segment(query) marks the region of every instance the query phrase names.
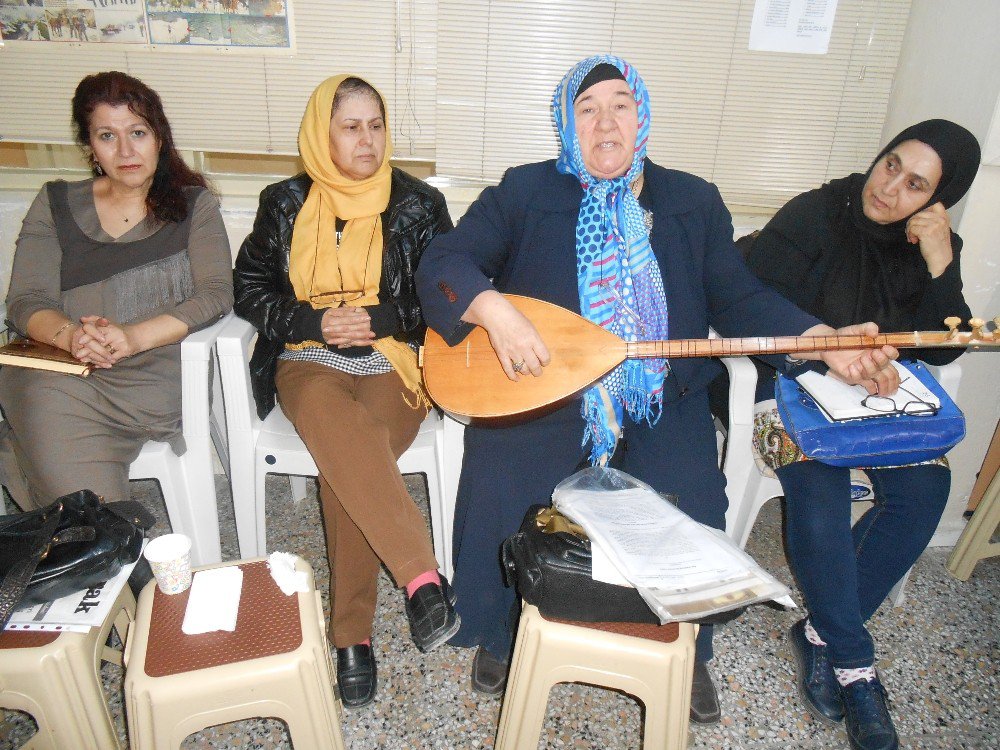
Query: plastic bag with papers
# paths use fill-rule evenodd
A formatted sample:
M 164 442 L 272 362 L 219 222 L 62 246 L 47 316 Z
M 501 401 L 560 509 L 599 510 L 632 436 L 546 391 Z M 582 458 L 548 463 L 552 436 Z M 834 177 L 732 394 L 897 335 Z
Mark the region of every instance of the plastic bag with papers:
M 794 608 L 789 589 L 768 573 L 721 531 L 697 523 L 646 484 L 623 472 L 614 469 L 594 467 L 582 470 L 563 481 L 556 487 L 552 497 L 553 504 L 560 512 L 582 526 L 591 540 L 595 578 L 633 585 L 662 622 L 696 619 L 735 608 L 771 599 Z M 617 573 L 625 581 L 613 581 Z M 602 574 L 602 566 L 611 569 Z

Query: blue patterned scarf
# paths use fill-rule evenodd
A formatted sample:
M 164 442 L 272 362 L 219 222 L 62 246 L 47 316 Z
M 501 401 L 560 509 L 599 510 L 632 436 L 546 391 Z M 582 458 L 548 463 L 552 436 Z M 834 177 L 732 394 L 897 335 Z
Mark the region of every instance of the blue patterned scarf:
M 556 169 L 576 177 L 584 191 L 577 222 L 576 241 L 579 292 L 582 316 L 628 341 L 667 339 L 668 330 L 667 304 L 659 267 L 649 243 L 650 226 L 630 186 L 643 172 L 650 121 L 649 93 L 636 70 L 622 59 L 609 55 L 596 55 L 577 64 L 565 76 L 553 93 L 553 116 L 562 146 Z M 639 124 L 633 160 L 627 174 L 613 179 L 597 179 L 586 170 L 576 132 L 573 102 L 578 88 L 588 73 L 600 63 L 609 63 L 621 71 L 637 103 Z M 604 465 L 613 453 L 621 431 L 625 411 L 636 424 L 642 420 L 652 424 L 659 420 L 667 361 L 628 359 L 583 394 L 583 414 L 586 424 L 583 445 L 591 444 L 590 462 Z

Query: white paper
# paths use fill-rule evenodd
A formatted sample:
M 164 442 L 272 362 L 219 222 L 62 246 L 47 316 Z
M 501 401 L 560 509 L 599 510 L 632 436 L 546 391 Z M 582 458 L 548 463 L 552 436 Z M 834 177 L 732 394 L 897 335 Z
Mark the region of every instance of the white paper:
M 788 589 L 760 567 L 722 532 L 698 524 L 646 485 L 619 471 L 594 468 L 581 471 L 561 483 L 553 494 L 553 505 L 569 518 L 582 526 L 590 539 L 595 578 L 617 584 L 617 573 L 631 583 L 661 621 L 692 619 L 765 600 L 788 596 Z
M 237 565 L 200 571 L 194 574 L 181 631 L 188 635 L 194 635 L 222 630 L 231 632 L 235 630 L 243 581 L 243 572 Z
M 886 416 L 886 410 L 881 411 L 861 405 L 869 395 L 866 389 L 859 385 L 851 386 L 831 376 L 809 371 L 796 377 L 796 380 L 816 402 L 828 420 L 833 421 Z M 890 397 L 896 409 L 902 411 L 908 403 L 927 403 L 940 408 L 940 399 L 925 386 L 910 369 L 896 361 L 891 363 L 897 371 L 901 382 L 901 389 Z
M 615 565 L 609 556 L 605 554 L 601 546 L 591 543 L 592 571 L 592 580 L 630 588 L 635 588 Z
M 749 38 L 749 50 L 756 51 L 787 52 L 805 54 L 827 54 L 838 3 L 838 0 L 756 0 Z
M 136 563 L 134 562 L 122 568 L 119 574 L 101 586 L 85 589 L 53 601 L 14 610 L 4 630 L 11 631 L 87 632 L 91 627 L 98 627 L 103 624 L 132 571 Z

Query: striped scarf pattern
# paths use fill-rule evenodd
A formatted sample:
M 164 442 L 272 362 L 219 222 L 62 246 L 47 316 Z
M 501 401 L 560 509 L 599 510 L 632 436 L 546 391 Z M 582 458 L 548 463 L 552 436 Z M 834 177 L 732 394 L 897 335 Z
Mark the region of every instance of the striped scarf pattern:
M 667 303 L 660 270 L 649 242 L 650 225 L 630 186 L 642 175 L 650 122 L 649 98 L 645 85 L 635 69 L 621 58 L 605 54 L 587 58 L 569 71 L 554 92 L 552 110 L 562 146 L 556 169 L 579 179 L 583 192 L 576 232 L 577 265 L 581 315 L 628 341 L 659 340 L 668 338 Z M 602 62 L 616 66 L 622 73 L 637 103 L 639 124 L 632 164 L 625 175 L 612 179 L 597 179 L 587 171 L 576 132 L 572 101 L 582 81 L 593 68 Z M 663 359 L 628 359 L 584 393 L 582 412 L 586 425 L 582 445 L 590 445 L 590 463 L 604 465 L 615 450 L 626 412 L 633 421 L 654 424 L 659 418 L 663 400 L 663 383 L 669 366 Z

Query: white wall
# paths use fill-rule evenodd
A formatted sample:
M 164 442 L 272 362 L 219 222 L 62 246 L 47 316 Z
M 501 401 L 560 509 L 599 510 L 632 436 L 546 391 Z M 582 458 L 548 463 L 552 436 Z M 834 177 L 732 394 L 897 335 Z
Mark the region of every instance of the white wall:
M 1000 3 L 995 0 L 913 0 L 909 22 L 883 133 L 883 143 L 909 124 L 937 116 L 952 120 L 970 129 L 983 144 L 1000 142 L 1000 123 L 994 118 L 1000 107 Z M 962 515 L 1000 414 L 1000 382 L 995 375 L 1000 369 L 1000 353 L 969 353 L 960 359 L 963 371 L 958 400 L 967 417 L 967 439 L 952 452 L 953 484 L 948 508 L 932 544 L 953 545 L 964 524 Z M 992 165 L 983 165 L 966 199 L 951 212 L 955 230 L 963 237 L 962 271 L 966 297 L 974 314 L 987 318 L 1000 314 L 1000 266 L 996 249 L 1000 234 L 1000 159 Z

